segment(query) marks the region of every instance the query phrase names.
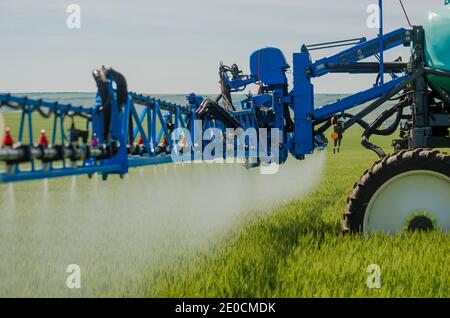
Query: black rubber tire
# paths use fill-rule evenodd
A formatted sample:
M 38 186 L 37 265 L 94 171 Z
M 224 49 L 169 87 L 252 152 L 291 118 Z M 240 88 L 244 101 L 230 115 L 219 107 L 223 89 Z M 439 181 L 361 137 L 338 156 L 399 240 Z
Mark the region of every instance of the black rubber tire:
M 368 169 L 354 186 L 352 191 L 347 200 L 347 206 L 344 214 L 343 233 L 359 233 L 364 231 L 363 226 L 364 217 L 368 203 L 379 187 L 395 176 L 402 173 L 415 170 L 428 170 L 440 173 L 450 177 L 450 154 L 442 153 L 437 150 L 420 148 L 411 150 L 403 150 L 397 153 L 391 154 L 376 162 Z

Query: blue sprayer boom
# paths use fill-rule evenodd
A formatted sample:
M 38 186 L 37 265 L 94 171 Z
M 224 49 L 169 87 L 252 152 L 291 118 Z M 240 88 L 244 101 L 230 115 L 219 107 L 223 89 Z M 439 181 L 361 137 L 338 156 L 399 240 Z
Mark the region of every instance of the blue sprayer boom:
M 10 132 L 6 133 L 0 157 L 6 168 L 0 175 L 0 180 L 5 182 L 99 173 L 106 180 L 110 174 L 125 175 L 129 168 L 183 160 L 205 160 L 205 150 L 215 142 L 214 154 L 226 158 L 230 153 L 217 151 L 231 148 L 231 157 L 239 157 L 252 167 L 264 163 L 284 163 L 290 155 L 300 160 L 329 143 L 324 133 L 330 128 L 335 152 L 339 150 L 340 142 L 345 131 L 356 123 L 363 128 L 362 145 L 376 152 L 380 159 L 358 182 L 349 198 L 345 213 L 344 231 L 382 231 L 394 232 L 399 229 L 426 230 L 436 227 L 437 219 L 441 228 L 450 229 L 449 178 L 449 155 L 428 149 L 450 147 L 450 92 L 429 80 L 431 76 L 450 79 L 450 71 L 429 66 L 426 60 L 426 35 L 423 27 L 415 26 L 410 29 L 400 29 L 384 34 L 381 22 L 379 35 L 373 39 L 361 38 L 302 46 L 299 52 L 293 53 L 292 67 L 278 48 L 268 47 L 257 50 L 250 57 L 250 73 L 246 75 L 234 64 L 230 66 L 221 64 L 219 69 L 221 94 L 214 100 L 193 94 L 188 95 L 186 105 L 180 105 L 129 91 L 124 76 L 112 68 L 103 68 L 92 72 L 98 89 L 96 99 L 90 108 L 32 99 L 0 93 L 0 105 L 21 113 L 17 143 L 12 144 Z M 314 103 L 314 79 L 331 73 L 372 74 L 377 78 L 374 85 L 365 90 L 318 107 Z M 387 156 L 382 149 L 370 141 L 370 135 L 390 135 L 400 130 L 400 138 L 393 141 L 395 154 Z M 38 142 L 34 145 L 33 124 L 34 112 L 52 121 L 52 130 L 47 138 L 47 132 L 42 131 Z M 384 52 L 402 46 L 411 47 L 411 55 L 408 61 L 397 60 L 385 62 Z M 349 47 L 336 54 L 313 61 L 310 51 L 344 46 Z M 258 86 L 258 94 L 247 94 L 239 106 L 234 105 L 230 94 L 243 91 L 251 84 Z M 411 191 L 394 182 L 400 176 L 412 178 L 409 182 L 421 182 L 424 188 L 420 191 Z M 365 118 L 388 101 L 393 104 L 369 124 Z M 71 118 L 73 124 L 69 131 L 65 131 L 64 121 Z M 250 128 L 255 131 L 256 144 L 251 144 L 252 135 L 246 133 Z M 288 84 L 287 73 L 292 68 L 292 89 Z M 357 106 L 362 106 L 356 113 L 348 111 Z M 230 142 L 228 137 L 234 130 L 235 134 Z M 381 126 L 393 117 L 387 127 Z M 275 142 L 276 158 L 272 147 Z M 262 130 L 267 138 L 262 140 Z M 366 60 L 375 57 L 375 62 Z M 32 142 L 24 144 L 25 139 Z

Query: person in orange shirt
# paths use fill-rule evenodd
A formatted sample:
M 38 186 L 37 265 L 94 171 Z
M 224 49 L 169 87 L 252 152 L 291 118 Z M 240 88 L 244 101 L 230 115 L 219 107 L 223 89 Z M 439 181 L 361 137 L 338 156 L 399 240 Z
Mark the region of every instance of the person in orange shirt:
M 331 121 L 332 125 L 333 123 L 334 129 L 331 135 L 331 136 L 334 142 L 333 154 L 334 153 L 335 154 L 337 149 L 337 153 L 339 153 L 342 139 L 343 137 L 344 125 L 344 121 L 336 116 L 332 116 Z

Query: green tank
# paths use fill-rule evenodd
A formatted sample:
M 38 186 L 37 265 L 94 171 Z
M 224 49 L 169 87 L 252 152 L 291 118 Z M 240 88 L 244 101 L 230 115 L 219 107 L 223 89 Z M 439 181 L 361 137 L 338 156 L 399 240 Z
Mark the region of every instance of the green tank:
M 441 70 L 450 71 L 450 1 L 446 0 L 443 8 L 435 12 L 430 12 L 427 20 L 424 25 L 425 35 L 425 54 L 427 66 Z M 432 75 L 427 76 L 431 83 L 445 90 L 450 93 L 450 78 Z

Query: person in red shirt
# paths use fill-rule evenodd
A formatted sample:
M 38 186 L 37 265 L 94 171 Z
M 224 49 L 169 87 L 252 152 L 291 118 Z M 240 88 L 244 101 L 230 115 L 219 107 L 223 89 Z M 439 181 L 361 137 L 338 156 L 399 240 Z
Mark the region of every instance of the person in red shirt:
M 41 148 L 42 151 L 44 151 L 44 149 L 48 147 L 49 144 L 48 137 L 47 137 L 45 129 L 41 129 L 39 138 L 38 143 L 38 144 Z M 45 160 L 43 160 L 42 163 L 42 169 L 44 170 L 48 170 L 49 166 L 49 162 Z
M 49 143 L 46 133 L 45 129 L 41 129 L 40 135 L 38 143 L 41 147 L 42 146 L 47 147 Z
M 14 144 L 14 141 L 11 135 L 10 128 L 6 128 L 5 130 L 5 134 L 2 139 L 2 143 L 1 148 L 12 148 Z M 10 163 L 12 162 L 7 162 L 6 166 L 6 170 L 8 174 L 12 174 L 14 170 L 14 164 Z
M 91 140 L 91 146 L 95 146 L 94 147 L 99 145 L 99 141 L 97 137 L 97 134 L 95 133 L 93 133 L 93 136 Z
M 5 135 L 3 136 L 2 145 L 4 147 L 12 147 L 14 145 L 14 141 L 12 137 L 10 132 L 10 128 L 8 126 L 5 131 Z

